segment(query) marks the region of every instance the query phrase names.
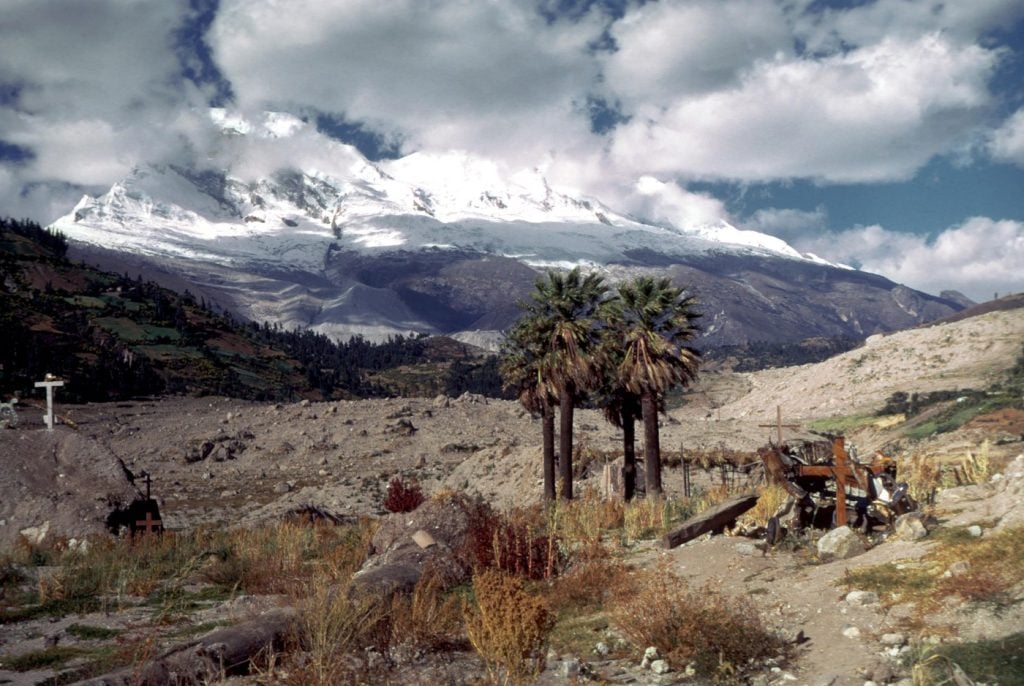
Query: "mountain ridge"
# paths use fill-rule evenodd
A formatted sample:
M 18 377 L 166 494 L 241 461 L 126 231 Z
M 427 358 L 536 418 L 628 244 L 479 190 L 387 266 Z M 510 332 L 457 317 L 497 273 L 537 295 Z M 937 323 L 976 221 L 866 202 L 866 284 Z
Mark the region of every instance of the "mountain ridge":
M 321 137 L 333 169 L 294 165 L 244 180 L 245 161 L 233 168 L 139 167 L 100 197 L 84 196 L 72 211 L 52 224 L 72 240 L 72 254 L 114 270 L 125 261 L 180 282 L 245 318 L 319 331 L 339 340 L 357 334 L 375 337 L 416 332 L 464 336 L 503 330 L 517 317 L 516 301 L 526 297 L 540 269 L 582 266 L 618 281 L 638 272 L 661 272 L 698 295 L 710 316 L 703 337 L 708 345 L 731 345 L 755 340 L 792 341 L 814 336 L 863 337 L 949 315 L 963 308 L 962 301 L 917 292 L 880 277 L 800 253 L 776 237 L 738 229 L 723 221 L 684 227 L 646 223 L 618 213 L 596 200 L 555 190 L 537 168 L 508 175 L 492 163 L 460 153 L 437 155 L 416 154 L 386 163 L 373 163 L 349 146 Z M 314 135 L 301 120 L 267 116 L 258 124 L 220 114 L 226 146 L 240 155 L 257 143 Z

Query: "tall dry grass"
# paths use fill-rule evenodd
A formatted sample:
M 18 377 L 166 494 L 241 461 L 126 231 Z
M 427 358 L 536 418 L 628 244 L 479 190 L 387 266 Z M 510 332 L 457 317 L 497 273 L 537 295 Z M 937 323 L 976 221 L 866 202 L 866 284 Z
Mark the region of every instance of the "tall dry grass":
M 489 682 L 503 686 L 524 684 L 533 679 L 543 670 L 548 637 L 554 622 L 546 602 L 540 597 L 526 591 L 522 579 L 497 570 L 488 570 L 473 577 L 474 603 L 465 605 L 464 613 L 468 638 L 476 651 L 484 661 Z

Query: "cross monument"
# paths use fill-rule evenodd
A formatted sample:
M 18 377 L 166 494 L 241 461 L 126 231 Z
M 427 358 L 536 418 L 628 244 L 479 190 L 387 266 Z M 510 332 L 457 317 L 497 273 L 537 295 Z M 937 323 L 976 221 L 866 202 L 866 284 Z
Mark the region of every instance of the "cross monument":
M 64 381 L 59 379 L 51 374 L 46 374 L 43 381 L 34 383 L 36 388 L 46 387 L 46 392 L 47 408 L 44 420 L 47 426 L 47 430 L 52 431 L 54 422 L 53 405 L 53 396 L 55 387 L 63 387 Z
M 795 430 L 800 428 L 800 425 L 786 424 L 782 424 L 782 417 L 781 406 L 777 405 L 776 420 L 775 424 L 759 424 L 758 427 L 775 428 L 777 432 L 777 446 L 782 446 L 782 429 L 786 428 Z

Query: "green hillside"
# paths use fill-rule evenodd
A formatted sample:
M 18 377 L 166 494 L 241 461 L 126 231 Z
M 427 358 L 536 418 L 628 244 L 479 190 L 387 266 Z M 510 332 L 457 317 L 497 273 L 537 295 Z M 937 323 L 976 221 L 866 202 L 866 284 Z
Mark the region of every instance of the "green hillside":
M 465 347 L 446 361 L 437 359 L 438 344 L 421 338 L 396 337 L 385 343 L 375 345 L 358 338 L 340 345 L 310 331 L 283 331 L 271 326 L 239 322 L 222 313 L 216 313 L 187 293 L 178 294 L 136 277 L 107 273 L 66 259 L 67 244 L 63 237 L 28 221 L 0 220 L 0 397 L 33 393 L 33 384 L 49 372 L 68 381 L 59 393 L 64 401 L 102 401 L 157 394 L 215 394 L 254 399 L 279 400 L 360 397 L 415 391 L 428 392 L 459 386 L 459 379 L 477 366 Z M 394 384 L 394 380 L 409 375 L 399 370 L 414 370 L 419 384 Z

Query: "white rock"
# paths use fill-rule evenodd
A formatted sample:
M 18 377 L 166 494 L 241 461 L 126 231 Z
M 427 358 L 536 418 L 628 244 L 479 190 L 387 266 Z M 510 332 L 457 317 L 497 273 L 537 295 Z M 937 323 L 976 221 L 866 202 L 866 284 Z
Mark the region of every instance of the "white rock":
M 854 626 L 851 626 L 843 629 L 842 634 L 845 637 L 853 639 L 854 638 L 859 638 L 861 634 L 860 629 Z
M 854 590 L 848 593 L 845 598 L 846 602 L 852 606 L 864 606 L 876 604 L 880 601 L 876 593 L 870 591 Z
M 976 538 L 981 537 L 983 533 L 983 531 L 981 527 L 977 525 L 972 525 L 966 528 L 969 535 Z
M 862 538 L 846 525 L 830 531 L 817 542 L 818 555 L 824 559 L 846 559 L 865 552 L 865 547 Z
M 907 641 L 905 634 L 899 633 L 886 633 L 881 636 L 880 642 L 884 645 L 889 646 L 903 646 Z
M 663 674 L 668 673 L 671 669 L 668 662 L 663 659 L 659 659 L 651 662 L 650 668 L 653 673 L 659 674 Z

